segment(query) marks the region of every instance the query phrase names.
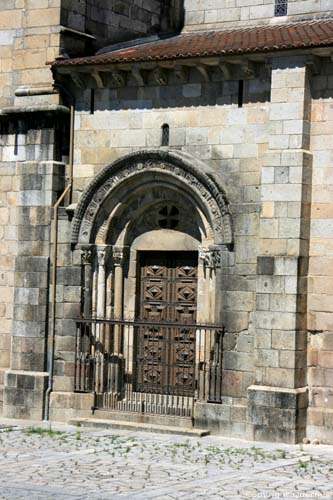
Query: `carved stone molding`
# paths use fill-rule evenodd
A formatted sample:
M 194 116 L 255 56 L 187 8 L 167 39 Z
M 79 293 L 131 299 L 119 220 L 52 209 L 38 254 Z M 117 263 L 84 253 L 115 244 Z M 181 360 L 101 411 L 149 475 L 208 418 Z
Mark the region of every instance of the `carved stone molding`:
M 152 72 L 152 76 L 153 80 L 157 85 L 161 85 L 162 86 L 167 84 L 168 83 L 168 79 L 167 72 L 164 70 L 158 67 Z
M 211 269 L 215 270 L 221 267 L 222 263 L 222 258 L 221 251 L 217 249 L 206 249 L 201 247 L 199 250 L 199 259 L 202 261 L 205 268 Z
M 97 249 L 97 259 L 98 265 L 104 267 L 106 262 L 106 249 Z
M 82 265 L 91 265 L 93 260 L 93 253 L 91 248 L 83 248 L 81 252 L 81 257 Z
M 127 253 L 127 247 L 122 247 L 114 246 L 112 250 L 112 254 L 113 262 L 115 266 L 123 266 Z
M 90 242 L 96 218 L 104 202 L 119 185 L 126 182 L 133 184 L 132 180 L 136 176 L 155 173 L 169 177 L 170 181 L 183 186 L 186 191 L 190 188 L 193 193 L 193 198 L 198 200 L 206 207 L 214 235 L 215 244 L 232 244 L 233 236 L 231 216 L 225 194 L 212 176 L 205 173 L 205 165 L 198 160 L 186 157 L 182 157 L 180 153 L 150 150 L 133 153 L 118 160 L 98 174 L 82 195 L 73 219 L 72 236 L 72 243 L 81 243 L 86 244 Z
M 126 73 L 121 71 L 113 70 L 112 73 L 112 80 L 114 83 L 116 87 L 124 87 L 126 84 Z

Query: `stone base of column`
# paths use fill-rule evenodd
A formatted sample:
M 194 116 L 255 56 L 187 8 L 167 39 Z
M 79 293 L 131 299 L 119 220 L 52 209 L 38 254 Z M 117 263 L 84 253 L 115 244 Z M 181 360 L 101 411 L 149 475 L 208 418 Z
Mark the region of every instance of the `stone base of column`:
M 307 388 L 290 389 L 275 387 L 253 385 L 248 388 L 248 438 L 257 441 L 282 442 L 292 444 L 300 443 L 306 435 L 306 420 L 308 401 L 308 393 Z
M 221 404 L 217 404 L 197 401 L 194 406 L 194 424 L 196 428 L 205 429 L 209 430 L 211 434 L 220 435 L 236 438 L 245 438 L 247 426 L 246 421 L 246 406 L 232 406 L 231 400 L 229 401 L 225 401 Z
M 81 418 L 87 418 L 92 416 L 92 410 L 95 401 L 93 393 L 85 393 L 63 392 L 57 391 L 50 394 L 50 420 L 58 422 L 67 422 L 72 419 Z
M 44 411 L 44 397 L 48 382 L 48 372 L 38 372 L 15 370 L 9 370 L 5 373 L 4 388 L 3 416 L 9 418 L 16 418 L 36 420 L 42 420 Z
M 307 437 L 311 440 L 318 439 L 321 444 L 326 444 L 333 445 L 333 409 L 325 407 L 310 407 L 308 411 L 307 420 Z

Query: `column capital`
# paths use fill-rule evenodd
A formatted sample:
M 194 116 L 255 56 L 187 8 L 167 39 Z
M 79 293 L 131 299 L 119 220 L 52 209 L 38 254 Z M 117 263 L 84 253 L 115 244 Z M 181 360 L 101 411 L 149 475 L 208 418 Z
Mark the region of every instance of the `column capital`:
M 126 256 L 128 248 L 128 247 L 113 246 L 112 251 L 113 262 L 115 266 L 121 266 L 124 264 L 124 260 Z
M 100 247 L 99 249 L 98 247 L 96 252 L 98 265 L 104 267 L 105 265 L 106 259 L 107 247 Z
M 93 260 L 93 252 L 91 247 L 86 247 L 81 250 L 81 256 L 82 264 L 85 265 L 91 265 Z
M 221 252 L 219 249 L 213 248 L 209 248 L 199 247 L 199 259 L 202 261 L 205 268 L 214 269 L 220 268 L 222 264 L 222 257 Z

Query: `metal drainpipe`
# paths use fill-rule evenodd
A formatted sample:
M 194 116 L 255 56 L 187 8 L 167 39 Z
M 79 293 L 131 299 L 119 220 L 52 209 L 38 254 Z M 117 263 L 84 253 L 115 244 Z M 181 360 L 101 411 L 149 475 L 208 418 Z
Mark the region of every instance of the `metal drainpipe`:
M 74 147 L 74 128 L 75 110 L 74 99 L 70 93 L 62 85 L 58 85 L 70 98 L 71 102 L 70 109 L 70 132 L 69 159 L 67 185 L 65 189 L 53 207 L 54 218 L 53 223 L 51 240 L 53 243 L 53 248 L 51 260 L 52 266 L 51 303 L 50 307 L 51 311 L 50 331 L 49 342 L 49 365 L 48 374 L 49 372 L 48 386 L 45 395 L 44 420 L 49 421 L 50 395 L 53 389 L 54 357 L 55 333 L 56 296 L 56 282 L 57 260 L 58 227 L 58 210 L 60 205 L 69 192 L 70 200 L 72 195 L 73 173 Z

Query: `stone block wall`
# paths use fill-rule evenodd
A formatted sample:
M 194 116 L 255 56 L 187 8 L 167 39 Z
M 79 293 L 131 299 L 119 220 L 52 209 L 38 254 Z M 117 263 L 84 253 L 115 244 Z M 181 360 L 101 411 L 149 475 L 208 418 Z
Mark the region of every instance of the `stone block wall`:
M 321 66 L 320 72 L 313 77 L 312 90 L 313 95 L 311 121 L 311 148 L 313 155 L 313 178 L 311 220 L 311 233 L 310 246 L 308 302 L 309 326 L 308 378 L 309 390 L 308 434 L 312 438 L 318 438 L 324 442 L 333 442 L 333 222 L 332 196 L 333 190 L 333 111 L 332 107 L 333 85 L 332 75 L 333 63 L 326 63 Z
M 0 322 L 1 326 L 0 335 L 0 414 L 2 410 L 3 396 L 4 372 L 10 367 L 10 353 L 13 311 L 14 283 L 14 266 L 15 256 L 17 249 L 17 238 L 14 226 L 16 219 L 16 211 L 15 207 L 16 199 L 16 189 L 15 166 L 9 162 L 3 162 L 0 166 L 0 244 Z
M 333 12 L 332 2 L 329 0 L 288 0 L 288 13 L 287 17 L 274 17 L 275 1 L 271 0 L 185 0 L 184 4 L 185 8 L 185 30 L 206 29 L 213 29 L 239 26 L 253 24 L 251 25 L 276 22 L 277 23 L 288 21 L 303 20 L 307 18 L 331 16 Z
M 3 413 L 7 417 L 43 418 L 43 401 L 47 380 L 47 354 L 49 283 L 50 262 L 49 258 L 51 223 L 50 208 L 54 203 L 59 192 L 63 189 L 64 164 L 53 162 L 24 161 L 16 163 L 16 200 L 15 221 L 12 228 L 17 242 L 16 255 L 14 259 L 14 281 L 12 334 L 10 349 L 10 363 L 6 363 L 5 381 Z
M 19 3 L 14 0 L 10 0 L 1 3 L 0 8 L 0 59 L 1 63 L 0 82 L 0 108 L 7 105 L 11 105 L 14 99 L 13 92 L 14 79 L 13 68 L 13 54 L 16 37 L 22 27 L 22 5 L 16 5 Z
M 235 235 L 235 250 L 225 254 L 222 265 L 223 283 L 224 322 L 228 328 L 224 341 L 224 365 L 223 382 L 225 418 L 219 427 L 226 433 L 238 432 L 242 436 L 246 430 L 247 389 L 253 382 L 253 354 L 254 344 L 253 315 L 255 303 L 260 201 L 260 171 L 262 159 L 268 147 L 267 123 L 269 111 L 269 75 L 265 72 L 253 80 L 245 81 L 244 107 L 238 107 L 238 80 L 223 81 L 218 70 L 210 83 L 204 83 L 194 69 L 187 83 L 181 84 L 170 76 L 169 87 L 158 86 L 152 81 L 143 87 L 138 87 L 135 80 L 129 82 L 127 88 L 95 89 L 95 112 L 90 114 L 90 89 L 78 95 L 75 138 L 75 171 L 73 202 L 77 201 L 82 192 L 95 175 L 114 160 L 134 151 L 161 147 L 162 125 L 166 123 L 170 126 L 170 148 L 186 152 L 212 166 L 231 203 Z M 70 390 L 70 386 L 64 378 L 61 390 Z M 62 384 L 60 373 L 57 383 Z M 71 342 L 69 338 L 60 342 Z
M 15 279 L 19 288 L 25 287 L 27 283 L 36 282 L 32 287 L 37 291 L 39 276 L 45 293 L 45 274 L 35 274 L 27 269 L 28 275 L 24 274 L 25 269 L 15 270 L 15 258 L 19 249 L 28 259 L 28 255 L 48 255 L 48 245 L 45 241 L 45 234 L 49 229 L 49 213 L 42 212 L 38 203 L 52 203 L 47 198 L 50 177 L 45 174 L 45 183 L 41 182 L 42 172 L 35 176 L 27 174 L 24 178 L 17 173 L 16 162 L 28 160 L 38 161 L 58 159 L 67 152 L 58 150 L 59 138 L 52 125 L 45 124 L 45 111 L 39 118 L 39 126 L 35 128 L 28 114 L 1 115 L 0 163 L 0 316 L 1 320 L 0 335 L 0 412 L 2 408 L 4 373 L 10 366 L 10 356 L 11 336 L 13 331 L 21 331 L 28 316 L 31 321 L 46 314 L 47 302 L 38 305 L 26 303 L 26 289 L 14 293 Z M 4 0 L 0 6 L 0 109 L 16 106 L 19 108 L 56 105 L 61 102 L 59 94 L 50 92 L 53 82 L 52 72 L 46 64 L 48 60 L 52 61 L 70 45 L 72 55 L 76 50 L 82 53 L 85 43 L 85 38 L 70 38 L 68 34 L 60 33 L 60 10 L 65 7 L 60 0 L 31 0 L 27 1 L 15 0 Z M 15 336 L 13 344 L 15 354 L 22 347 L 23 351 L 28 353 L 36 349 L 36 359 L 41 348 L 40 340 L 19 340 Z M 23 97 L 15 95 L 15 90 L 23 88 L 49 88 L 48 94 Z M 74 28 L 79 28 L 70 14 L 70 7 L 68 3 L 68 15 L 61 20 L 65 25 Z M 27 224 L 35 224 L 40 217 L 42 224 L 30 231 Z M 25 208 L 30 202 L 33 206 L 30 211 Z M 71 2 L 74 11 L 80 6 Z M 35 187 L 27 187 L 31 182 L 36 182 Z M 17 309 L 13 324 L 13 309 Z
M 18 244 L 14 264 L 14 287 L 12 337 L 10 349 L 10 365 L 5 374 L 3 413 L 7 417 L 43 418 L 43 402 L 47 379 L 47 355 L 49 283 L 50 262 L 49 257 L 51 226 L 51 209 L 63 187 L 64 173 L 64 165 L 56 162 L 23 161 L 16 164 L 17 191 L 16 196 L 16 219 L 14 228 Z
M 16 89 L 21 86 L 50 86 L 52 82 L 52 75 L 49 68 L 45 64 L 47 60 L 52 60 L 59 54 L 60 42 L 59 28 L 60 16 L 59 6 L 54 7 L 54 1 L 38 2 L 27 2 L 8 0 L 1 2 L 0 11 L 0 55 L 1 65 L 0 88 L 0 108 L 13 105 Z M 25 2 L 29 4 L 25 10 Z
M 83 289 L 81 263 L 81 253 L 80 249 L 72 251 L 69 244 L 71 232 L 71 220 L 65 210 L 61 209 L 59 213 L 58 234 L 58 260 L 56 284 L 56 296 L 57 302 L 55 324 L 56 333 L 55 346 L 54 379 L 54 391 L 64 391 L 69 392 L 73 391 L 74 383 L 75 353 L 75 343 L 76 327 L 75 320 L 81 317 L 81 306 Z
M 84 53 L 92 39 L 75 34 L 65 28 L 85 31 L 85 3 L 78 1 L 56 0 L 6 0 L 0 4 L 0 59 L 1 63 L 0 80 L 0 109 L 14 104 L 16 90 L 23 87 L 41 88 L 52 87 L 53 79 L 50 67 L 46 65 L 47 61 L 52 61 L 61 54 L 69 54 L 73 56 Z M 15 105 L 20 106 L 36 105 L 40 103 L 47 104 L 55 104 L 59 102 L 59 96 L 48 95 L 42 99 L 35 96 L 34 101 L 30 99 L 16 99 Z
M 293 419 L 300 434 L 295 434 L 284 422 L 282 401 L 287 397 L 294 397 L 296 402 L 299 391 L 306 395 L 306 334 L 307 330 L 306 311 L 307 276 L 309 245 L 309 209 L 311 201 L 311 172 L 312 158 L 309 148 L 310 113 L 311 109 L 310 76 L 305 60 L 301 57 L 287 58 L 273 59 L 268 150 L 263 162 L 261 174 L 261 212 L 258 248 L 257 287 L 257 308 L 255 317 L 256 335 L 255 385 L 249 390 L 249 420 L 252 424 L 253 437 L 257 440 L 266 439 L 273 428 L 278 428 L 280 436 L 285 435 L 284 441 L 295 442 L 306 430 L 306 417 L 305 406 L 294 406 Z M 267 413 L 267 401 L 265 395 L 268 389 L 274 392 L 275 411 Z
M 163 24 L 162 19 L 163 15 L 167 17 L 169 1 L 155 0 L 148 0 L 144 2 L 137 0 L 86 0 L 86 28 L 88 32 L 94 34 L 97 39 L 97 47 L 102 47 L 108 44 L 115 43 L 154 34 L 168 29 L 168 23 Z

